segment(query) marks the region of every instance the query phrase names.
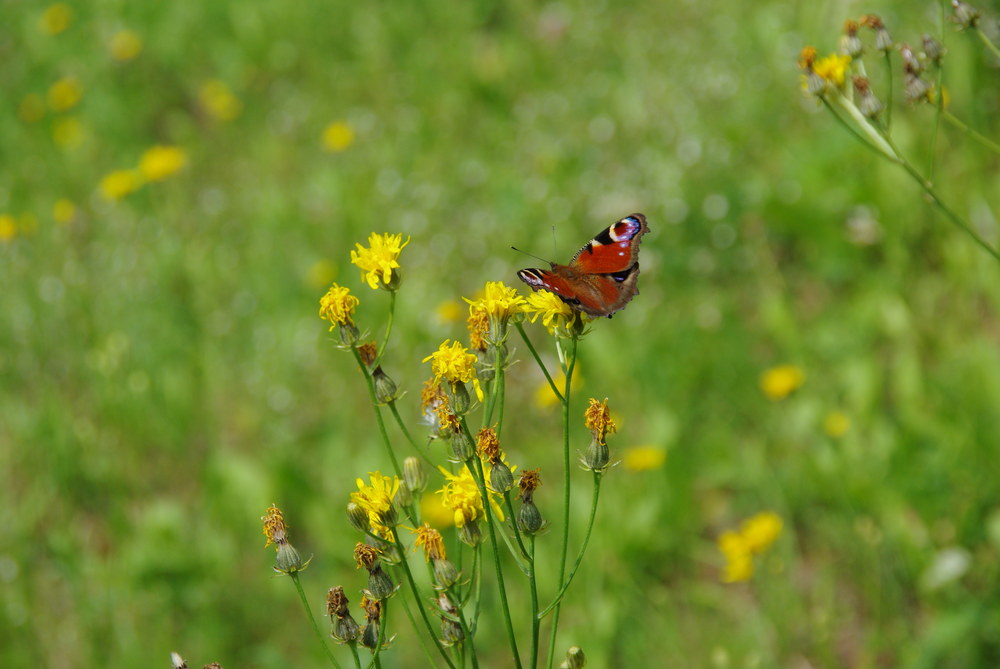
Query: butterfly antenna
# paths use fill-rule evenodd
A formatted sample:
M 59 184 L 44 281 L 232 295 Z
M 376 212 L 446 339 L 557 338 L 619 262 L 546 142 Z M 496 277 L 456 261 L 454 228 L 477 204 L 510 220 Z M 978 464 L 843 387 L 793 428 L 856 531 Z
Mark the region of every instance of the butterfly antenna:
M 549 265 L 554 264 L 550 261 L 540 257 L 517 248 L 518 247 L 511 246 L 511 249 L 523 254 L 540 261 Z
M 553 251 L 554 257 L 557 253 L 557 249 L 555 224 L 554 223 L 551 227 L 552 238 L 553 244 Z

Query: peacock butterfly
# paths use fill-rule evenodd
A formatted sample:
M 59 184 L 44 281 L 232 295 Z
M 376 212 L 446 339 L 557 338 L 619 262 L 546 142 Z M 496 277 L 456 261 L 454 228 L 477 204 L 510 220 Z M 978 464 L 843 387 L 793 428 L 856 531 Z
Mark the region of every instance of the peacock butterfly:
M 566 266 L 550 262 L 551 270 L 532 268 L 520 270 L 516 275 L 535 291 L 545 289 L 555 294 L 574 309 L 595 317 L 611 316 L 623 308 L 638 293 L 637 284 L 639 269 L 637 258 L 642 235 L 649 231 L 644 214 L 635 213 L 618 221 L 599 233 L 581 249 Z

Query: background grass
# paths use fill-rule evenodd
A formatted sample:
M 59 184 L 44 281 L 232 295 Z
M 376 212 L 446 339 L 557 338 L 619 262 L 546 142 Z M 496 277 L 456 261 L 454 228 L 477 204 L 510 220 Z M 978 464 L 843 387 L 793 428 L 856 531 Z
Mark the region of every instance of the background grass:
M 938 216 L 904 175 L 866 151 L 800 93 L 795 57 L 806 42 L 833 51 L 843 19 L 878 11 L 897 40 L 918 43 L 921 32 L 944 35 L 953 110 L 989 137 L 998 137 L 998 71 L 972 36 L 943 29 L 934 3 L 777 2 L 430 3 L 72 2 L 69 28 L 53 36 L 38 28 L 43 5 L 13 1 L 1 3 L 0 210 L 16 222 L 16 234 L 0 246 L 0 502 L 6 510 L 0 558 L 0 666 L 166 666 L 169 651 L 231 667 L 321 666 L 323 660 L 286 578 L 273 577 L 257 519 L 271 501 L 284 508 L 299 550 L 316 558 L 304 578 L 316 608 L 330 585 L 361 588 L 342 511 L 355 476 L 387 466 L 353 360 L 335 348 L 315 309 L 330 279 L 351 286 L 363 301 L 357 319 L 375 329 L 385 315 L 386 296 L 363 287 L 347 253 L 371 231 L 411 234 L 388 371 L 409 393 L 402 407 L 411 420 L 428 367 L 418 362 L 447 337 L 464 337 L 464 324 L 439 317 L 437 307 L 534 263 L 508 250 L 511 244 L 564 261 L 601 227 L 635 210 L 647 214 L 652 232 L 643 240 L 641 296 L 611 321 L 597 322 L 581 349 L 582 398 L 609 396 L 622 425 L 612 447 L 653 444 L 669 451 L 663 468 L 608 476 L 592 550 L 564 610 L 560 647 L 581 643 L 594 666 L 987 667 L 1000 664 L 1000 338 L 998 266 Z M 550 519 L 558 515 L 558 416 L 532 403 L 540 378 L 526 361 L 512 370 L 505 448 L 514 462 L 549 475 L 536 500 Z M 997 157 L 944 127 L 933 160 L 942 196 L 996 243 Z M 722 585 L 717 536 L 766 508 L 783 516 L 786 530 L 749 584 Z M 155 143 L 183 146 L 190 162 L 180 174 L 111 203 L 97 193 L 103 175 L 132 165 Z M 21 101 L 72 75 L 84 89 L 80 104 L 26 123 Z M 897 108 L 893 128 L 919 164 L 928 165 L 933 109 Z M 802 366 L 807 382 L 787 400 L 770 402 L 757 387 L 761 372 L 783 362 Z M 204 82 L 223 81 L 242 105 L 234 120 L 213 119 L 198 96 Z M 386 666 L 426 666 L 401 615 Z M 507 666 L 497 619 L 489 617 L 480 644 L 489 666 Z M 122 28 L 136 31 L 144 46 L 133 61 L 116 62 L 108 44 Z M 342 152 L 325 151 L 320 135 L 333 120 L 349 123 L 355 140 Z M 52 132 L 69 117 L 83 129 L 77 146 L 60 146 Z M 847 434 L 832 439 L 821 426 L 831 410 L 850 417 Z M 53 204 L 64 197 L 78 208 L 68 225 L 53 221 Z M 589 491 L 583 483 L 575 523 L 583 524 Z

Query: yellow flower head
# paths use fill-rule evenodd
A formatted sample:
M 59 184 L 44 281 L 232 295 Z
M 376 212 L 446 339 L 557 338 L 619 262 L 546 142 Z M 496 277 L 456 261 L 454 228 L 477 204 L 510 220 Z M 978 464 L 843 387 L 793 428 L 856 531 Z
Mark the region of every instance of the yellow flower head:
M 99 190 L 104 198 L 111 201 L 118 200 L 139 189 L 144 183 L 142 176 L 137 170 L 116 170 L 104 176 L 99 185 Z
M 236 118 L 242 111 L 242 103 L 232 92 L 226 83 L 220 80 L 208 80 L 202 84 L 199 90 L 199 103 L 209 116 L 219 121 L 230 121 Z
M 422 547 L 424 550 L 425 557 L 428 562 L 432 559 L 439 560 L 446 559 L 446 551 L 442 536 L 440 532 L 426 523 L 420 527 L 410 530 L 417 535 L 414 548 L 415 551 Z
M 800 367 L 793 365 L 780 365 L 766 370 L 760 377 L 760 388 L 768 398 L 775 401 L 784 399 L 805 382 L 805 373 Z
M 144 152 L 140 160 L 139 170 L 148 182 L 161 181 L 180 171 L 187 164 L 187 155 L 184 150 L 176 146 L 156 145 Z
M 539 290 L 528 295 L 524 310 L 533 324 L 541 315 L 543 325 L 548 329 L 549 333 L 555 336 L 569 336 L 576 318 L 590 319 L 587 315 L 577 313 L 567 304 L 552 292 L 545 290 Z
M 435 312 L 439 320 L 444 323 L 449 323 L 457 321 L 461 318 L 462 310 L 461 304 L 454 300 L 446 300 L 437 305 Z
M 657 469 L 665 464 L 666 456 L 666 452 L 663 448 L 655 446 L 637 446 L 625 450 L 623 457 L 623 466 L 627 469 L 633 471 L 644 471 Z
M 362 278 L 373 289 L 384 287 L 393 291 L 398 283 L 398 273 L 393 271 L 400 267 L 397 260 L 402 250 L 410 241 L 409 236 L 404 243 L 401 234 L 394 235 L 387 233 L 380 235 L 372 232 L 369 237 L 369 249 L 356 244 L 357 251 L 351 251 L 351 262 L 362 270 Z
M 614 433 L 617 429 L 615 422 L 611 417 L 607 402 L 607 398 L 600 402 L 593 398 L 589 398 L 589 407 L 585 411 L 585 426 L 592 432 L 594 439 L 603 444 L 606 439 L 606 435 L 610 433 Z
M 844 413 L 840 411 L 831 411 L 825 417 L 823 421 L 823 428 L 826 434 L 833 438 L 838 438 L 843 436 L 850 428 L 851 423 L 849 417 Z
M 56 222 L 64 225 L 72 222 L 76 216 L 77 208 L 73 202 L 65 198 L 61 198 L 54 203 L 53 208 L 53 217 Z
M 280 544 L 287 542 L 287 528 L 284 522 L 282 512 L 276 505 L 272 504 L 261 518 L 263 522 L 263 532 L 267 539 L 265 548 L 273 543 Z
M 463 299 L 470 305 L 469 310 L 471 314 L 477 311 L 482 311 L 491 317 L 506 319 L 523 312 L 527 303 L 524 297 L 520 296 L 515 288 L 507 286 L 502 282 L 487 282 L 482 297 L 476 300 Z
M 65 77 L 58 80 L 49 88 L 48 95 L 48 103 L 51 109 L 55 111 L 66 111 L 77 105 L 82 97 L 83 93 L 83 88 L 77 79 L 73 77 Z
M 814 73 L 837 88 L 844 84 L 847 70 L 852 60 L 850 56 L 846 55 L 831 54 L 816 60 L 812 67 Z
M 718 539 L 718 547 L 725 557 L 726 561 L 722 578 L 723 582 L 730 583 L 745 581 L 749 580 L 753 574 L 753 563 L 751 554 L 742 535 L 734 531 L 724 531 Z
M 457 475 L 452 474 L 442 467 L 438 467 L 447 480 L 443 487 L 436 492 L 441 495 L 441 503 L 453 512 L 454 522 L 457 527 L 462 527 L 467 523 L 475 521 L 484 514 L 482 498 L 475 480 L 467 466 L 463 466 L 462 471 Z M 497 495 L 492 492 L 488 492 L 493 510 L 499 520 L 503 522 L 504 518 L 503 511 L 497 500 Z
M 0 242 L 8 242 L 14 238 L 17 234 L 17 230 L 16 219 L 12 216 L 8 214 L 0 214 Z
M 470 349 L 485 352 L 487 346 L 486 339 L 489 334 L 489 316 L 485 311 L 472 309 L 470 307 L 470 314 L 467 321 L 467 327 L 469 334 Z
M 345 150 L 353 144 L 355 137 L 355 133 L 353 127 L 345 121 L 336 121 L 327 125 L 322 134 L 322 142 L 325 149 L 331 152 L 340 152 Z
M 771 546 L 781 533 L 783 523 L 781 519 L 776 513 L 768 511 L 759 513 L 744 521 L 741 529 L 741 533 L 747 548 L 752 553 L 761 553 Z
M 319 316 L 332 323 L 329 329 L 331 332 L 336 326 L 353 325 L 353 313 L 360 302 L 355 296 L 351 295 L 349 289 L 334 283 L 327 292 L 320 300 Z
M 141 37 L 135 32 L 127 29 L 119 31 L 112 36 L 109 46 L 109 50 L 113 59 L 120 62 L 125 62 L 130 61 L 137 57 L 143 48 L 143 43 Z
M 384 535 L 387 526 L 395 523 L 395 511 L 393 507 L 393 500 L 400 487 L 399 477 L 387 477 L 377 471 L 369 473 L 369 485 L 360 478 L 356 479 L 358 490 L 350 495 L 352 501 L 367 512 L 370 526 L 377 533 Z
M 456 340 L 449 345 L 450 340 L 445 340 L 435 352 L 423 359 L 423 362 L 432 361 L 432 372 L 437 380 L 444 379 L 453 384 L 470 382 L 476 378 L 474 365 L 477 361 L 477 356 L 467 352 L 466 348 Z
M 65 3 L 60 2 L 47 7 L 39 19 L 39 27 L 42 32 L 49 35 L 55 35 L 64 32 L 70 25 L 72 21 L 73 15 L 72 9 Z

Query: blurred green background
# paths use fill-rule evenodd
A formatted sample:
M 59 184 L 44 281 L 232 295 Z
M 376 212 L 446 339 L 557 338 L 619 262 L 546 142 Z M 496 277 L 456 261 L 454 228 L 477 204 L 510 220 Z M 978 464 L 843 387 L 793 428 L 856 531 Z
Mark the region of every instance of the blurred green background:
M 371 231 L 408 234 L 394 340 L 384 367 L 408 393 L 400 408 L 414 426 L 425 357 L 446 337 L 465 339 L 464 302 L 456 321 L 454 302 L 535 262 L 508 249 L 512 245 L 564 262 L 598 230 L 634 210 L 647 214 L 652 232 L 643 239 L 641 295 L 611 321 L 597 322 L 581 347 L 578 416 L 587 396 L 609 397 L 621 428 L 611 447 L 652 446 L 667 453 L 660 467 L 619 467 L 607 478 L 591 551 L 565 606 L 559 648 L 580 643 L 595 667 L 994 667 L 1000 663 L 1000 267 L 937 214 L 903 173 L 860 146 L 800 90 L 797 53 L 807 42 L 832 52 L 844 19 L 877 11 L 898 42 L 943 34 L 953 112 L 989 137 L 1000 137 L 998 70 L 974 35 L 957 33 L 932 2 L 593 2 L 332 3 L 83 1 L 59 5 L 7 0 L 0 4 L 0 282 L 0 502 L 7 513 L 0 555 L 0 667 L 166 666 L 173 649 L 197 666 L 216 659 L 227 667 L 321 666 L 325 662 L 287 578 L 274 576 L 258 518 L 272 501 L 283 507 L 298 550 L 316 557 L 303 579 L 317 612 L 327 587 L 342 583 L 356 605 L 362 581 L 350 556 L 355 541 L 342 512 L 356 477 L 388 466 L 354 362 L 316 316 L 318 299 L 334 279 L 360 296 L 359 324 L 380 330 L 388 295 L 365 288 L 347 256 Z M 559 416 L 534 400 L 540 379 L 523 350 L 510 382 L 504 448 L 521 468 L 542 467 L 541 512 L 558 521 Z M 942 125 L 933 161 L 941 196 L 996 244 L 997 156 Z M 784 531 L 747 583 L 723 584 L 717 537 L 767 509 L 784 519 Z M 894 109 L 894 132 L 918 165 L 928 166 L 935 111 L 926 105 Z M 412 630 L 400 614 L 385 667 L 425 667 Z M 776 401 L 761 392 L 761 374 L 784 363 L 804 372 L 802 387 Z M 486 616 L 479 645 L 486 666 L 509 666 L 498 619 Z M 586 519 L 589 484 L 581 471 L 574 537 Z M 534 340 L 552 362 L 552 343 L 536 325 Z M 142 157 L 154 146 L 178 147 L 166 155 Z M 542 540 L 553 557 L 558 532 Z

